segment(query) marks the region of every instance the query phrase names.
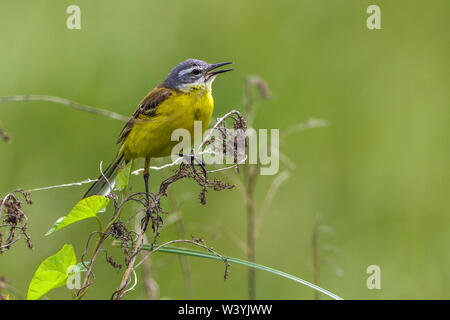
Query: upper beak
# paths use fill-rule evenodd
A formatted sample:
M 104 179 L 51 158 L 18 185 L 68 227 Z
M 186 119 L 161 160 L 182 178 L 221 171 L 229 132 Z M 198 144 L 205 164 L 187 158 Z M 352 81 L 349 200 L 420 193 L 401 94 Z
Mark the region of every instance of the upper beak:
M 231 62 L 225 62 L 223 63 L 211 64 L 206 73 L 207 78 L 209 78 L 212 76 L 222 73 L 234 70 L 235 69 L 225 69 L 213 71 L 214 70 L 222 66 L 232 64 Z

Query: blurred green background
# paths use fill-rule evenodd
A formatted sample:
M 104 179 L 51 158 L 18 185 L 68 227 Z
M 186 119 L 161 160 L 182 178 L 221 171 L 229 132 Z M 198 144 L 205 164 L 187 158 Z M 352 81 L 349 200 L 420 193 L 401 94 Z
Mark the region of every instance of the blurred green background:
M 257 262 L 313 281 L 311 238 L 316 215 L 320 212 L 327 231 L 320 232 L 320 285 L 346 299 L 393 299 L 450 298 L 450 218 L 449 211 L 450 163 L 449 133 L 450 30 L 448 26 L 449 1 L 365 1 L 361 0 L 225 1 L 46 1 L 0 0 L 0 96 L 27 94 L 48 94 L 130 115 L 147 92 L 162 81 L 172 67 L 182 60 L 192 57 L 212 62 L 234 61 L 236 70 L 214 83 L 215 116 L 219 116 L 234 108 L 243 111 L 243 83 L 246 76 L 256 74 L 266 80 L 274 96 L 268 101 L 257 101 L 256 127 L 285 129 L 311 116 L 328 120 L 330 126 L 297 133 L 289 137 L 282 146 L 282 152 L 296 164 L 294 169 L 281 164 L 280 172 L 288 169 L 290 177 L 280 188 L 267 214 L 257 245 Z M 0 104 L 0 124 L 11 136 L 10 143 L 0 142 L 0 192 L 2 196 L 19 187 L 27 189 L 78 181 L 97 177 L 99 161 L 110 162 L 117 149 L 114 142 L 122 127 L 118 121 L 45 102 L 10 102 Z M 94 219 L 80 222 L 46 237 L 45 233 L 57 218 L 67 214 L 88 187 L 84 186 L 33 192 L 34 205 L 26 207 L 34 250 L 30 252 L 22 239 L 0 257 L 0 276 L 4 276 L 24 295 L 35 270 L 43 259 L 55 253 L 66 243 L 73 243 L 79 260 L 90 232 L 98 227 Z M 199 186 L 185 180 L 172 188 L 182 211 L 186 237 L 202 237 L 220 253 L 241 258 L 246 256 L 240 245 L 246 238 L 245 206 L 238 190 L 208 193 L 208 205 L 200 206 L 198 199 Z M 189 257 L 194 299 L 247 299 L 247 269 L 233 264 L 229 280 L 223 281 L 223 263 Z M 152 257 L 152 274 L 158 285 L 160 298 L 181 299 L 187 296 L 178 256 L 159 253 Z M 312 289 L 273 275 L 257 272 L 257 299 L 313 299 Z M 95 269 L 96 283 L 85 296 L 90 299 L 108 299 L 120 282 L 122 272 L 113 269 L 101 257 Z M 81 30 L 68 30 L 66 9 L 71 3 L 81 6 Z M 366 8 L 371 4 L 380 5 L 382 30 L 368 30 Z M 381 290 L 368 290 L 366 269 L 370 264 L 381 267 Z M 274 177 L 265 175 L 258 180 L 256 202 L 260 205 Z M 146 299 L 141 268 L 139 286 L 125 297 L 129 299 Z M 160 242 L 177 238 L 175 224 L 166 223 Z M 70 291 L 63 287 L 48 293 L 49 299 L 70 299 Z M 170 172 L 152 174 L 153 186 Z M 112 249 L 108 251 L 123 264 L 119 249 Z M 143 187 L 141 177 L 135 177 L 134 186 L 139 190 Z

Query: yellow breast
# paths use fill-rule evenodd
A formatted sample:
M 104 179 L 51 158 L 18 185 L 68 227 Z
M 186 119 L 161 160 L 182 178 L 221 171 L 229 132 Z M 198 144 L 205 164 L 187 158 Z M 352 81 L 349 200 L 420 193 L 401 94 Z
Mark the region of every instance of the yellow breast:
M 175 92 L 166 100 L 157 107 L 156 113 L 153 117 L 141 116 L 134 126 L 124 142 L 123 150 L 127 159 L 133 159 L 143 157 L 156 158 L 170 155 L 172 149 L 179 141 L 171 141 L 171 136 L 173 131 L 180 128 L 188 130 L 193 138 L 194 130 L 194 121 L 202 121 L 202 134 L 208 127 L 212 116 L 214 103 L 211 92 L 211 90 L 203 90 L 199 89 L 188 92 Z

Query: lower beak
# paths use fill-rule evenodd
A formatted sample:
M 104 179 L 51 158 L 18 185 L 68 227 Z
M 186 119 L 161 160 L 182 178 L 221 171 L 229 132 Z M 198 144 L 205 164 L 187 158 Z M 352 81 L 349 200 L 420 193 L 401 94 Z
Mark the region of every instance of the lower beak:
M 205 74 L 205 78 L 206 80 L 213 76 L 217 75 L 218 74 L 228 72 L 233 70 L 235 69 L 225 69 L 213 71 L 214 70 L 222 66 L 232 64 L 231 62 L 226 62 L 224 63 L 219 63 L 210 65 L 210 66 Z

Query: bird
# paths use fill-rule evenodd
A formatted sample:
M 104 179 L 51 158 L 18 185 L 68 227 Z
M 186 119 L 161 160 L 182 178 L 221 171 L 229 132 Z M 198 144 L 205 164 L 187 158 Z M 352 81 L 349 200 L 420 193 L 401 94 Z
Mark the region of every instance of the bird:
M 143 178 L 144 176 L 145 190 L 148 202 L 149 196 L 149 169 L 151 159 L 169 156 L 173 148 L 178 142 L 171 139 L 172 132 L 177 129 L 185 129 L 189 131 L 192 138 L 194 130 L 194 121 L 202 121 L 202 135 L 208 127 L 213 113 L 214 103 L 212 92 L 212 84 L 218 75 L 234 69 L 216 69 L 232 63 L 228 62 L 211 64 L 197 59 L 187 59 L 174 67 L 167 76 L 164 81 L 153 89 L 145 96 L 123 128 L 116 142 L 120 147 L 115 158 L 84 195 L 83 199 L 91 196 L 100 194 L 104 195 L 108 194 L 120 167 L 138 158 L 145 158 Z

